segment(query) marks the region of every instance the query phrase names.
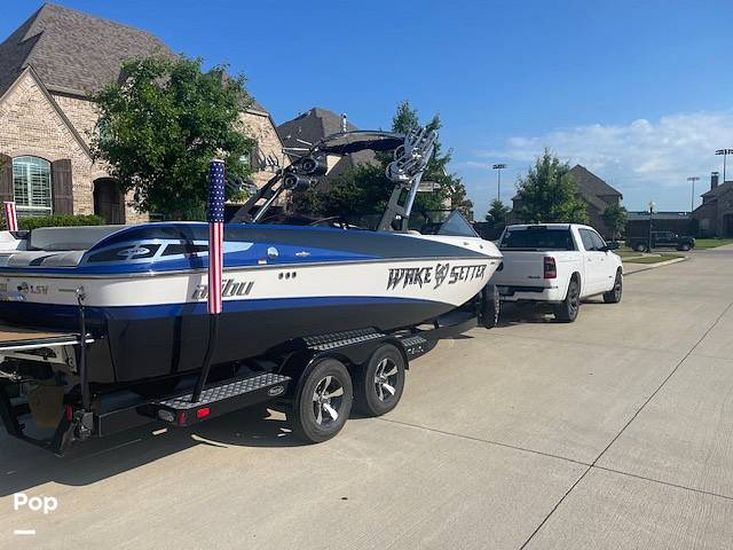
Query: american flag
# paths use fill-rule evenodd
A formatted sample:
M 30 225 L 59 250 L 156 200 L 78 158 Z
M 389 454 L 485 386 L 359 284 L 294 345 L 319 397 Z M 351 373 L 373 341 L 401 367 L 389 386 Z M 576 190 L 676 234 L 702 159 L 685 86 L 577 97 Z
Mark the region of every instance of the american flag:
M 4 201 L 4 208 L 8 231 L 18 231 L 18 226 L 16 210 L 16 206 L 14 201 Z
M 208 180 L 209 186 L 208 220 L 209 224 L 209 257 L 208 280 L 208 314 L 218 314 L 222 312 L 222 286 L 223 252 L 224 215 L 225 193 L 225 177 L 224 164 L 222 160 L 215 159 L 211 161 Z

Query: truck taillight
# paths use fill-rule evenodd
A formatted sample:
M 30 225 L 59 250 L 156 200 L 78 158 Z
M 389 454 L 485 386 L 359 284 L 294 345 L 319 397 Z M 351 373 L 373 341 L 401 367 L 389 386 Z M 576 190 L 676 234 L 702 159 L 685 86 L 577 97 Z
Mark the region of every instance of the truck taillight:
M 554 257 L 544 257 L 544 279 L 553 279 L 557 277 L 557 273 L 556 264 Z

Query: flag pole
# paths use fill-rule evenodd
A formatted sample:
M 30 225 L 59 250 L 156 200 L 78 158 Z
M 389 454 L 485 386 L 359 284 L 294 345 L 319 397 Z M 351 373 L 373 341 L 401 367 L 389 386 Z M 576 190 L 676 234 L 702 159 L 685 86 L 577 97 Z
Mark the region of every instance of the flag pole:
M 14 201 L 4 201 L 4 210 L 6 221 L 7 230 L 11 232 L 18 231 L 18 223 L 17 218 L 16 205 Z
M 207 309 L 209 324 L 208 342 L 201 371 L 192 395 L 192 402 L 198 402 L 209 374 L 218 336 L 219 317 L 223 309 L 222 284 L 223 272 L 224 205 L 225 201 L 225 164 L 223 160 L 214 159 L 210 162 L 208 180 L 208 206 L 209 244 L 207 279 L 208 279 L 207 294 Z

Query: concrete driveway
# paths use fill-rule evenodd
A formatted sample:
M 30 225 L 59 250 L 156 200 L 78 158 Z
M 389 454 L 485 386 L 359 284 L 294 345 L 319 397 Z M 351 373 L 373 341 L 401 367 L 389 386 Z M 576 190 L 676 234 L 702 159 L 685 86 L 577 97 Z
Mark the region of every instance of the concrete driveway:
M 318 446 L 295 446 L 280 413 L 241 412 L 203 424 L 198 429 L 154 436 L 142 430 L 114 439 L 93 442 L 61 460 L 0 434 L 0 548 L 63 548 L 345 548 L 731 548 L 733 544 L 733 247 L 691 254 L 690 261 L 628 276 L 622 304 L 587 303 L 575 325 L 511 318 L 496 330 L 474 330 L 465 337 L 441 343 L 431 354 L 413 363 L 401 405 L 382 419 L 352 419 L 338 438 Z M 12 510 L 14 492 L 57 497 L 59 510 L 48 514 Z M 36 535 L 12 535 L 15 529 L 36 529 Z

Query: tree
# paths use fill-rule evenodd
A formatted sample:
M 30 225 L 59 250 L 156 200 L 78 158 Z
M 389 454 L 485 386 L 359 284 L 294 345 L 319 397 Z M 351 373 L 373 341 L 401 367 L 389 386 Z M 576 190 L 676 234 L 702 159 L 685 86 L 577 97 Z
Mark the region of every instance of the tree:
M 501 232 L 504 228 L 506 226 L 508 215 L 510 211 L 509 207 L 505 205 L 500 199 L 494 199 L 491 204 L 490 208 L 485 218 L 487 222 L 491 224 L 492 229 L 497 232 Z
M 335 177 L 323 182 L 320 186 L 302 193 L 294 193 L 291 200 L 291 207 L 298 211 L 324 217 L 334 215 L 353 217 L 381 212 L 385 207 L 395 185 L 386 178 L 385 171 L 387 164 L 392 161 L 392 155 L 387 153 L 377 153 L 375 163 L 359 165 Z M 447 172 L 447 166 L 451 159 L 450 152 L 443 154 L 440 142 L 436 142 L 434 154 L 427 166 L 422 181 L 436 182 L 440 187 L 434 193 L 418 193 L 413 208 L 413 212 L 442 210 L 446 208 L 446 202 L 450 202 L 453 208 L 457 208 L 472 219 L 472 202 L 467 199 L 465 187 L 460 178 Z M 410 106 L 409 102 L 403 101 L 398 106 L 392 121 L 391 131 L 404 134 L 420 124 L 417 111 Z M 439 117 L 435 116 L 427 124 L 428 129 L 437 130 L 442 126 Z
M 613 238 L 618 239 L 625 229 L 628 219 L 627 211 L 623 206 L 617 205 L 612 205 L 607 207 L 602 214 L 602 218 L 605 224 L 608 228 Z
M 210 159 L 224 157 L 228 178 L 234 181 L 243 181 L 250 171 L 249 162 L 244 161 L 256 143 L 243 134 L 239 115 L 252 101 L 244 88 L 244 76 L 228 77 L 225 66 L 217 66 L 204 73 L 201 59 L 151 57 L 129 61 L 123 64 L 124 82 L 108 85 L 92 97 L 100 109 L 98 131 L 92 141 L 93 156 L 109 164 L 109 172 L 124 192 L 132 191 L 133 205 L 137 210 L 159 214 L 165 219 L 200 219 L 204 216 L 207 198 L 206 178 Z
M 569 165 L 562 162 L 546 148 L 542 155 L 537 158 L 534 166 L 530 167 L 526 177 L 518 179 L 517 190 L 516 212 L 519 219 L 528 223 L 554 222 L 575 223 L 586 223 L 588 219 L 587 206 L 579 196 L 576 184 L 571 174 Z
M 473 204 L 467 197 L 466 190 L 461 178 L 448 172 L 448 165 L 452 158 L 452 151 L 443 153 L 441 143 L 436 140 L 434 153 L 423 175 L 422 181 L 437 183 L 440 187 L 435 193 L 418 193 L 415 202 L 415 209 L 425 211 L 446 209 L 446 201 L 450 204 L 450 209 L 458 209 L 471 220 L 473 216 Z M 399 103 L 392 122 L 392 132 L 405 134 L 420 124 L 417 110 L 412 107 L 406 99 Z M 437 114 L 425 125 L 428 130 L 438 131 L 442 126 L 442 122 Z

